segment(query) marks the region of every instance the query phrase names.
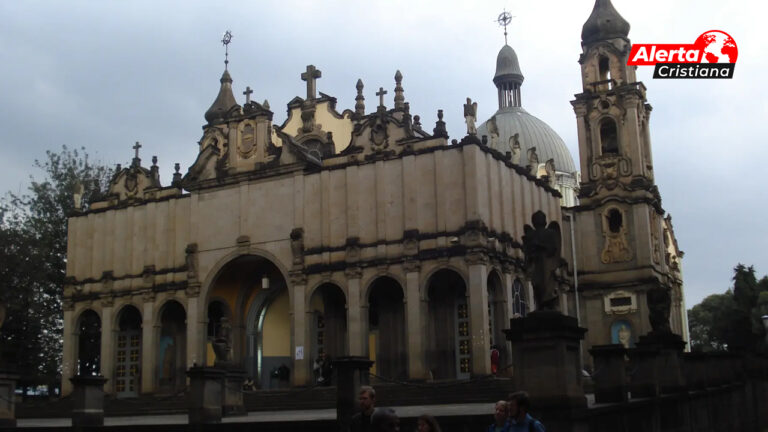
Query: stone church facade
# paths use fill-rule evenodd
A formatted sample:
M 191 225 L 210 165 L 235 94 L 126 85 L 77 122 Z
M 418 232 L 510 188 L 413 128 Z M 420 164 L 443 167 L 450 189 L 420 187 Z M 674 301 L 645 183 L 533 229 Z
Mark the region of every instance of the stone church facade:
M 578 175 L 549 137 L 546 127 L 527 119 L 534 133 L 517 135 L 520 146 L 506 148 L 515 127 L 503 124 L 506 108 L 519 113 L 521 75 L 513 49 L 503 47 L 496 73 L 500 112 L 475 133 L 450 143 L 440 111 L 432 128 L 410 113 L 399 70 L 395 75 L 392 106 L 385 106 L 385 91 L 379 88 L 373 109 L 367 108 L 362 81 L 358 81 L 355 108 L 337 112 L 336 99 L 316 90 L 321 71 L 310 65 L 302 75 L 307 93 L 288 102 L 288 119 L 281 125 L 273 124 L 269 104 L 252 101 L 250 88 L 242 105 L 236 101 L 228 69 L 221 76 L 219 94 L 207 112 L 196 160 L 183 177 L 178 166 L 170 186 L 161 185 L 155 158 L 149 168 L 142 167 L 138 145 L 130 167 L 119 167 L 103 200 L 91 203 L 69 219 L 68 282 L 64 294 L 63 394 L 71 392 L 69 379 L 91 363 L 107 378 L 106 391 L 121 398 L 146 393 L 175 393 L 186 388 L 185 370 L 193 365 L 213 365 L 212 340 L 231 325 L 233 359 L 264 389 L 284 385 L 275 372 L 285 365 L 293 387 L 315 384 L 314 363 L 319 356 L 363 355 L 376 361 L 372 372 L 389 380 L 456 380 L 491 373 L 490 347 L 499 346 L 502 366 L 511 358 L 503 332 L 510 320 L 534 308 L 522 250 L 524 227 L 539 210 L 562 228 L 561 308 L 588 326 L 587 344 L 630 343 L 650 330 L 649 309 L 662 314 L 676 333 L 684 333 L 680 253 L 653 182 L 644 88 L 626 66 L 627 34 L 603 34 L 599 27 L 595 41 L 585 41 L 581 62 L 585 89 L 574 101 L 579 130 L 582 183 L 576 187 Z M 598 1 L 592 14 L 616 13 L 609 2 Z M 604 82 L 603 58 L 607 58 L 610 81 Z M 533 137 L 541 155 L 556 155 L 539 163 Z

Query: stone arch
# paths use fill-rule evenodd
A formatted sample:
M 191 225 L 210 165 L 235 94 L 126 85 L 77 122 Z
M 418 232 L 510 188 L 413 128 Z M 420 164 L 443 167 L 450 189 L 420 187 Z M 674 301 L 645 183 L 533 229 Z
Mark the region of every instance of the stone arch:
M 454 272 L 460 276 L 465 286 L 469 286 L 469 281 L 468 274 L 461 268 L 454 265 L 439 265 L 422 275 L 421 287 L 422 293 L 422 298 L 427 301 L 429 301 L 429 282 L 436 273 L 447 270 Z
M 471 339 L 468 297 L 468 285 L 461 274 L 452 269 L 443 268 L 433 272 L 427 282 L 428 314 L 428 343 L 426 356 L 428 368 L 435 380 L 448 379 L 462 379 L 469 378 L 471 367 Z
M 515 318 L 524 317 L 529 312 L 530 304 L 526 291 L 526 284 L 518 277 L 516 277 L 513 282 L 511 288 L 512 292 L 511 293 L 512 304 L 511 311 L 512 315 L 511 318 Z
M 186 349 L 187 313 L 182 302 L 174 298 L 169 298 L 158 308 L 156 331 L 156 370 L 154 375 L 156 379 L 156 387 L 159 393 L 175 394 L 183 390 L 186 386 L 185 372 L 187 368 L 186 361 Z
M 98 312 L 90 308 L 85 308 L 78 313 L 75 328 L 77 338 L 72 338 L 78 342 L 74 351 L 75 355 L 75 375 L 98 375 L 101 371 L 101 343 L 102 321 L 101 317 Z
M 118 329 L 119 327 L 121 314 L 128 308 L 133 308 L 138 312 L 143 321 L 142 307 L 135 302 L 131 300 L 126 300 L 128 301 L 118 303 L 114 305 L 115 312 L 112 318 L 112 329 Z
M 138 395 L 140 388 L 142 374 L 153 372 L 142 370 L 142 315 L 140 309 L 131 303 L 126 303 L 121 306 L 115 316 L 116 322 L 115 328 L 116 340 L 114 350 L 115 366 L 113 380 L 117 397 L 134 397 Z
M 161 319 L 163 310 L 169 302 L 177 302 L 183 309 L 186 315 L 188 313 L 186 300 L 175 295 L 172 295 L 167 297 L 161 298 L 155 302 L 155 307 L 153 311 L 153 323 L 159 323 Z
M 380 275 L 370 283 L 366 292 L 368 336 L 369 345 L 368 349 L 371 359 L 375 361 L 373 373 L 388 379 L 407 379 L 407 347 L 405 325 L 405 291 L 402 284 L 394 278 L 388 275 Z
M 371 291 L 374 285 L 379 279 L 384 278 L 388 278 L 396 282 L 401 288 L 406 286 L 405 281 L 402 277 L 393 273 L 389 272 L 379 272 L 372 276 L 368 277 L 366 281 L 360 285 L 366 288 L 363 291 L 364 295 L 363 300 L 364 300 L 363 304 L 364 306 L 368 305 L 368 300 L 370 296 Z M 403 290 L 404 293 L 404 287 Z
M 617 155 L 621 154 L 619 132 L 618 124 L 614 118 L 610 116 L 606 116 L 598 120 L 598 131 L 600 142 L 601 155 L 612 154 Z
M 332 278 L 324 277 L 313 284 L 307 292 L 305 300 L 305 308 L 309 308 L 311 303 L 311 299 L 318 289 L 324 285 L 328 284 L 333 285 L 339 288 L 344 296 L 345 301 L 348 305 L 349 300 L 348 285 L 341 283 L 338 279 Z
M 488 302 L 489 316 L 489 324 L 490 346 L 497 345 L 502 354 L 505 350 L 501 349 L 506 345 L 506 337 L 502 330 L 508 326 L 507 300 L 504 287 L 504 280 L 500 272 L 494 269 L 489 272 L 487 279 Z
M 349 351 L 347 332 L 347 313 L 348 305 L 343 290 L 336 284 L 329 282 L 323 282 L 314 289 L 309 297 L 307 324 L 310 336 L 309 343 L 309 350 L 305 350 L 305 356 L 309 356 L 309 363 L 314 365 L 318 359 L 326 358 L 333 359 L 347 355 Z M 314 370 L 316 382 L 321 382 L 320 367 L 318 370 Z M 322 383 L 330 377 L 325 376 Z

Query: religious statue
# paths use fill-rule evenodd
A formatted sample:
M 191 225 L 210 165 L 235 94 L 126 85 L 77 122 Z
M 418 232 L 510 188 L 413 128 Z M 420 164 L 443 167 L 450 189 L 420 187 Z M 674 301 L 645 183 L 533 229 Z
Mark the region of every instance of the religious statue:
M 552 159 L 547 160 L 545 164 L 545 170 L 550 184 L 553 185 L 555 181 L 555 166 L 554 159 L 550 158 Z
M 467 102 L 464 106 L 464 116 L 466 121 L 467 127 L 467 135 L 477 135 L 477 130 L 475 125 L 477 116 L 477 102 L 472 102 L 471 98 L 467 97 Z
M 215 365 L 229 365 L 232 360 L 232 327 L 227 317 L 221 317 L 220 326 L 218 334 L 214 339 L 212 345 L 215 356 Z
M 186 246 L 185 253 L 185 262 L 187 269 L 187 276 L 189 280 L 197 278 L 197 259 L 196 259 L 198 247 L 196 243 L 191 243 Z
M 560 268 L 564 262 L 561 256 L 561 234 L 559 224 L 553 220 L 548 226 L 544 212 L 538 211 L 532 215 L 532 226 L 526 224 L 524 228 L 523 243 L 523 249 L 525 256 L 525 267 L 533 286 L 535 300 L 538 310 L 558 310 L 558 292 Z
M 512 156 L 512 163 L 516 165 L 520 165 L 521 155 L 521 145 L 519 139 L 519 133 L 515 133 L 514 135 L 509 138 L 509 145 L 511 150 Z
M 536 176 L 538 172 L 539 161 L 538 156 L 536 151 L 536 147 L 532 147 L 527 151 L 528 165 L 528 170 L 532 175 Z
M 498 127 L 496 123 L 495 117 L 492 117 L 487 123 L 488 131 L 490 138 L 490 147 L 496 149 L 498 148 L 498 144 L 499 136 Z
M 626 324 L 622 324 L 618 331 L 618 337 L 619 343 L 623 345 L 626 348 L 630 348 L 631 331 Z
M 84 191 L 84 185 L 79 181 L 75 184 L 73 193 L 74 207 L 75 210 L 81 210 L 82 206 L 82 202 Z

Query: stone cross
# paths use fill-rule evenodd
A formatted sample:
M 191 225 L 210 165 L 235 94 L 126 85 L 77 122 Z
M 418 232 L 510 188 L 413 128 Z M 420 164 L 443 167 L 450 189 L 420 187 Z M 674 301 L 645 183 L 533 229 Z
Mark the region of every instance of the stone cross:
M 316 69 L 314 65 L 308 65 L 306 70 L 307 71 L 301 74 L 301 79 L 307 82 L 307 100 L 316 99 L 316 79 L 321 78 L 321 70 Z
M 135 158 L 138 159 L 139 157 L 139 149 L 142 147 L 138 141 L 137 141 L 133 147 L 132 147 L 135 151 Z
M 248 85 L 243 93 L 246 97 L 246 104 L 249 104 L 250 102 L 250 97 L 253 92 L 253 91 Z
M 384 94 L 385 96 L 388 92 L 381 87 L 380 87 L 379 91 L 375 93 L 376 95 L 380 97 L 380 103 L 379 107 L 382 108 L 384 108 Z

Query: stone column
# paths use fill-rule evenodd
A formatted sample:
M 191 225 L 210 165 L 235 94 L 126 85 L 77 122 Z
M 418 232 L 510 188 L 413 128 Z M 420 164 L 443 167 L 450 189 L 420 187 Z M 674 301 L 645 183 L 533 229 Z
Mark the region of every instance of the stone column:
M 651 332 L 647 335 L 640 337 L 636 347 L 637 368 L 635 373 L 636 379 L 633 375 L 633 382 L 637 382 L 637 389 L 633 387 L 632 394 L 647 394 L 651 398 L 655 393 L 660 392 L 665 394 L 681 392 L 685 386 L 682 370 L 682 355 L 685 344 L 679 336 L 671 333 L 663 334 Z
M 2 362 L 2 358 L 0 358 L 0 428 L 16 428 L 15 409 L 15 395 L 16 383 L 19 377 L 12 368 L 5 366 Z
M 345 272 L 347 278 L 348 296 L 347 303 L 348 322 L 347 326 L 349 353 L 352 356 L 367 356 L 365 349 L 366 345 L 364 339 L 363 313 L 361 305 L 362 291 L 361 284 L 362 270 L 358 267 L 349 267 Z
M 154 303 L 155 297 L 154 293 L 145 293 L 143 297 L 142 328 L 141 377 L 141 393 L 152 393 L 154 390 L 154 381 L 156 357 L 155 349 L 156 345 L 154 340 L 156 331 L 154 324 Z
M 583 339 L 586 329 L 578 327 L 576 319 L 554 311 L 535 311 L 522 318 L 510 320 L 510 329 L 506 330 L 507 338 L 512 344 L 514 375 L 514 388 L 529 392 L 535 406 L 539 407 L 582 408 L 586 407 L 586 400 L 582 385 L 579 352 L 579 342 Z
M 502 282 L 504 293 L 503 291 L 503 296 L 506 301 L 507 307 L 507 316 L 510 320 L 514 315 L 514 310 L 513 289 L 514 279 L 513 268 L 511 264 L 503 264 L 503 277 Z M 504 368 L 510 364 L 512 357 L 511 343 L 507 340 L 498 342 L 504 354 L 502 357 L 504 361 L 500 365 L 499 375 L 504 376 L 511 377 L 513 373 L 513 368 L 510 367 L 505 369 Z
M 349 432 L 350 428 L 351 418 L 357 410 L 358 404 L 358 394 L 361 386 L 368 384 L 369 371 L 373 362 L 366 357 L 352 356 L 339 358 L 333 361 L 333 368 L 336 374 L 337 390 L 337 422 L 339 432 Z
M 418 262 L 414 261 L 409 261 L 404 264 L 404 268 L 406 276 L 405 298 L 406 302 L 406 329 L 408 349 L 408 364 L 409 378 L 415 380 L 423 380 L 427 379 L 425 364 L 425 357 L 426 345 L 425 341 L 426 329 L 426 316 L 425 309 L 420 290 L 419 282 L 420 278 L 420 267 Z
M 115 333 L 113 326 L 113 311 L 114 299 L 110 297 L 108 298 L 103 298 L 101 302 L 102 308 L 101 316 L 100 369 L 101 376 L 108 377 L 105 383 L 104 391 L 109 394 L 114 393 L 114 365 L 115 361 L 114 340 Z
M 594 360 L 594 367 L 595 371 L 593 375 L 594 385 L 595 403 L 601 403 L 624 402 L 628 401 L 628 394 L 625 357 L 627 353 L 626 348 L 620 344 L 611 344 L 609 345 L 595 345 L 589 351 Z
M 205 323 L 205 316 L 201 317 L 199 312 L 200 306 L 199 301 L 200 283 L 189 283 L 186 290 L 187 300 L 187 319 L 186 336 L 187 364 L 188 368 L 197 365 L 205 365 L 205 350 L 204 342 L 207 337 L 207 331 Z
M 190 379 L 190 390 L 188 402 L 188 420 L 190 425 L 195 425 L 217 423 L 221 423 L 223 403 L 223 390 L 225 375 L 225 371 L 217 368 L 195 366 L 188 370 L 187 375 Z
M 72 426 L 76 431 L 85 427 L 104 426 L 104 413 L 103 409 L 104 401 L 104 392 L 103 390 L 106 379 L 101 376 L 76 376 L 70 379 L 74 387 L 72 395 Z
M 243 384 L 247 375 L 247 372 L 243 370 L 227 370 L 224 381 L 223 396 L 223 416 L 242 416 L 247 415 L 244 405 L 243 394 Z
M 73 302 L 68 299 L 63 299 L 62 303 L 63 315 L 63 341 L 62 364 L 62 371 L 61 388 L 62 396 L 68 396 L 72 391 L 72 384 L 70 380 L 75 374 L 77 359 L 77 334 L 78 330 L 76 327 L 75 317 L 73 312 L 74 308 Z
M 294 359 L 293 371 L 292 375 L 293 379 L 293 386 L 304 386 L 310 384 L 309 367 L 309 355 L 307 343 L 308 324 L 306 313 L 306 275 L 300 271 L 292 271 L 290 275 L 291 288 L 293 293 L 292 300 L 292 324 L 291 328 L 293 340 L 292 346 L 293 350 L 291 354 Z M 303 359 L 296 359 L 296 352 L 299 347 L 303 350 Z
M 468 288 L 469 298 L 470 328 L 472 336 L 472 367 L 471 374 L 475 376 L 480 375 L 487 375 L 491 374 L 490 363 L 490 342 L 488 332 L 489 319 L 488 308 L 487 277 L 487 256 L 477 252 L 470 252 L 466 258 L 469 268 L 469 284 Z

